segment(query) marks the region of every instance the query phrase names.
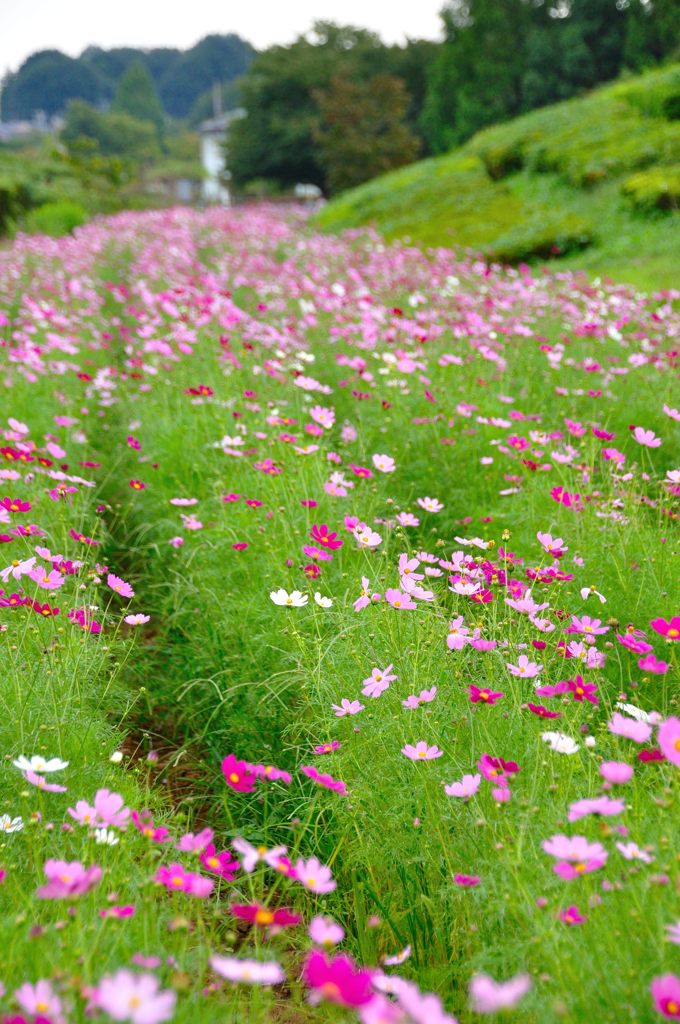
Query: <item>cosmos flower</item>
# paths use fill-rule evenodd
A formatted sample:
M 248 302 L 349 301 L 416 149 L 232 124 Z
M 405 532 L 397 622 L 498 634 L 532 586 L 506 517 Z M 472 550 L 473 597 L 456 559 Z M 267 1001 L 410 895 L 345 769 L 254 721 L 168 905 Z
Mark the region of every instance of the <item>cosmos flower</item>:
M 498 982 L 488 975 L 481 973 L 474 975 L 469 984 L 469 990 L 471 1007 L 475 1013 L 496 1013 L 504 1009 L 514 1007 L 526 994 L 532 988 L 532 982 L 529 974 L 520 974 L 505 982 Z
M 116 1021 L 129 1021 L 133 1024 L 161 1024 L 173 1017 L 176 1001 L 176 992 L 169 990 L 161 990 L 159 980 L 150 973 L 136 974 L 126 969 L 120 969 L 113 974 L 102 977 L 93 992 L 93 1003 Z
M 275 961 L 260 961 L 252 959 L 212 955 L 209 960 L 211 968 L 219 975 L 229 981 L 237 983 L 256 984 L 264 986 L 276 985 L 285 981 L 285 973 L 279 963 Z
M 308 595 L 304 594 L 297 590 L 293 591 L 289 594 L 284 588 L 270 592 L 270 598 L 274 604 L 285 607 L 302 607 L 308 603 Z
M 407 744 L 402 748 L 401 753 L 408 758 L 415 761 L 422 760 L 432 760 L 441 757 L 444 753 L 435 745 L 428 745 L 427 741 L 418 741 L 415 745 Z

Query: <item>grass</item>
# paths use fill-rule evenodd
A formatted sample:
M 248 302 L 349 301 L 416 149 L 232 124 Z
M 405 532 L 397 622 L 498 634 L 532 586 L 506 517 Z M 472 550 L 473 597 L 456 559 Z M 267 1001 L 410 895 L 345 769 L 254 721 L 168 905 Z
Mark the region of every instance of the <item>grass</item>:
M 512 263 L 550 260 L 554 267 L 582 268 L 592 275 L 606 275 L 649 290 L 676 287 L 679 246 L 677 167 L 680 157 L 680 124 L 676 116 L 676 98 L 680 93 L 680 65 L 671 66 L 601 88 L 588 95 L 533 112 L 509 122 L 483 130 L 461 147 L 444 156 L 423 161 L 373 180 L 332 200 L 318 215 L 317 224 L 326 231 L 372 225 L 389 239 L 402 239 L 427 246 L 467 246 L 492 259 Z
M 34 461 L 4 455 L 2 492 L 32 503 L 0 529 L 35 523 L 45 534 L 9 534 L 5 563 L 33 555 L 36 543 L 86 563 L 54 593 L 23 575 L 12 589 L 61 607 L 60 616 L 44 618 L 27 607 L 0 609 L 5 651 L 3 813 L 22 816 L 26 827 L 3 838 L 0 932 L 11 954 L 2 970 L 2 1012 L 16 1012 L 19 985 L 47 979 L 70 1021 L 86 1020 L 88 993 L 122 968 L 153 977 L 176 996 L 175 1021 L 348 1021 L 356 1018 L 348 996 L 338 1008 L 331 989 L 302 981 L 311 917 L 330 913 L 346 930 L 342 949 L 368 968 L 410 946 L 403 965 L 380 968 L 433 993 L 462 1024 L 480 1020 L 467 990 L 480 971 L 500 980 L 527 973 L 532 987 L 504 1019 L 548 1024 L 660 1019 L 649 992 L 653 978 L 679 969 L 665 929 L 678 920 L 677 765 L 637 758 L 658 745 L 655 731 L 642 746 L 608 729 L 620 701 L 668 719 L 678 715 L 677 650 L 648 624 L 677 614 L 678 420 L 673 415 L 678 307 L 615 284 L 591 287 L 578 275 L 491 269 L 476 258 L 385 243 L 362 232 L 336 238 L 311 232 L 298 215 L 260 210 L 126 214 L 83 226 L 72 239 L 22 238 L 1 255 L 0 347 L 8 417 L 4 444 Z M 196 853 L 175 848 L 181 836 L 211 826 L 219 850 L 239 837 L 328 865 L 337 887 L 322 895 L 264 866 L 218 881 L 207 899 L 166 890 L 155 878 L 158 867 L 175 863 L 209 878 Z M 66 810 L 104 786 L 120 792 L 129 808 L 151 808 L 173 843 L 151 843 L 134 827 L 115 830 L 117 846 L 100 845 Z M 73 900 L 35 899 L 47 858 L 101 865 L 100 885 Z M 556 874 L 542 844 L 556 834 L 581 835 L 605 848 L 607 863 L 569 882 Z M 486 779 L 468 802 L 446 795 L 442 786 L 473 772 L 484 753 L 518 763 L 506 803 Z M 287 980 L 271 988 L 225 983 L 209 965 L 213 954 L 278 961 Z M 399 588 L 402 553 L 441 574 L 425 576 L 415 609 L 398 611 L 385 598 L 355 612 L 364 576 L 372 594 Z M 228 788 L 219 763 L 228 753 L 290 772 L 291 782 L 260 782 L 250 794 Z M 539 682 L 550 685 L 582 673 L 599 702 L 534 695 L 535 681 L 510 674 L 522 653 L 542 666 Z M 293 908 L 304 923 L 272 936 L 229 915 L 233 902 Z M 68 786 L 68 794 L 43 792 L 23 779 L 11 760 L 38 753 L 70 762 L 51 777 Z M 382 1019 L 448 1020 L 392 982 L 398 992 Z M 617 639 L 630 625 L 642 630 L 667 671 L 647 667 Z M 599 617 L 608 630 L 565 661 L 564 645 L 583 636 L 565 629 L 585 615 Z M 605 795 L 625 801 L 617 815 L 567 820 L 574 802 Z M 343 542 L 330 561 L 306 550 L 313 524 L 327 524 Z M 451 650 L 447 640 L 457 616 L 496 648 Z M 527 206 L 569 187 L 547 174 L 525 179 Z M 607 790 L 599 773 L 603 759 L 631 764 L 632 782 Z M 376 699 L 361 692 L 367 676 L 392 664 L 396 680 Z M 298 769 L 309 764 L 345 782 L 347 796 L 317 786 Z M 461 576 L 481 579 L 490 600 L 480 602 L 450 589 Z M 443 752 L 436 760 L 412 761 L 401 750 L 423 739 Z M 305 607 L 279 607 L 268 596 L 281 587 L 309 595 Z M 535 622 L 505 599 L 526 591 L 544 608 Z M 536 532 L 564 538 L 559 577 Z M 540 737 L 547 729 L 562 732 L 579 748 L 557 753 Z M 349 516 L 367 524 L 383 538 L 374 548 L 363 546 Z M 109 570 L 133 585 L 134 598 L 125 602 L 106 583 Z M 66 613 L 75 607 L 103 625 L 98 635 L 78 627 Z M 504 693 L 493 706 L 470 701 L 471 685 Z M 46 494 L 61 472 L 76 490 L 54 500 Z M 650 448 L 635 441 L 633 425 L 652 430 L 663 443 Z M 409 710 L 402 701 L 434 686 L 435 698 Z M 135 907 L 134 916 L 118 919 L 99 914 L 114 905 Z M 582 497 L 574 508 L 554 500 L 556 486 Z M 546 721 L 527 710 L 536 701 L 562 716 Z M 354 715 L 334 715 L 343 698 L 365 705 Z M 379 472 L 373 457 L 388 453 L 395 471 Z M 637 843 L 635 859 L 624 858 L 616 842 Z M 575 905 L 584 921 L 572 927 L 562 917 Z M 133 628 L 121 620 L 131 612 L 151 619 Z M 417 503 L 428 496 L 442 501 L 437 513 Z M 100 541 L 95 548 L 75 539 L 70 529 Z M 313 747 L 337 741 L 339 750 L 321 755 Z M 315 590 L 333 601 L 327 609 L 314 602 Z M 592 584 L 608 601 L 580 594 Z

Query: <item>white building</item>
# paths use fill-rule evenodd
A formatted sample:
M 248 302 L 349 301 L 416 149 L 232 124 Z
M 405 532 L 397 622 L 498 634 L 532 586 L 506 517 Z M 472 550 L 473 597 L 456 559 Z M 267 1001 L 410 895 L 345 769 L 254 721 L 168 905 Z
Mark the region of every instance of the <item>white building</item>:
M 244 115 L 245 111 L 240 108 L 218 115 L 202 123 L 200 130 L 201 163 L 204 171 L 204 178 L 202 184 L 202 195 L 205 202 L 229 205 L 231 200 L 228 183 L 230 176 L 227 166 L 227 149 L 226 144 L 231 123 Z

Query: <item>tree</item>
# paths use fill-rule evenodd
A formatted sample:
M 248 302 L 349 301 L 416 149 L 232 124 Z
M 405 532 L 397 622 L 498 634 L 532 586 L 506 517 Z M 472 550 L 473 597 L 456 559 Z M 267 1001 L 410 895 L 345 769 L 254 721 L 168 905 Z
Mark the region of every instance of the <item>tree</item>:
M 138 120 L 126 113 L 118 112 L 102 113 L 83 101 L 75 100 L 68 105 L 66 120 L 61 137 L 70 152 L 81 153 L 85 150 L 93 151 L 107 157 L 119 157 L 131 165 L 140 167 L 151 162 L 160 155 L 156 130 L 151 122 Z
M 7 119 L 30 119 L 39 110 L 51 115 L 62 113 L 70 99 L 79 98 L 96 104 L 107 98 L 110 94 L 106 83 L 94 69 L 56 50 L 46 50 L 31 55 L 22 65 L 16 74 L 9 76 L 3 94 L 3 117 Z
M 393 74 L 401 59 L 407 65 L 404 48 L 386 47 L 375 33 L 349 26 L 341 26 L 328 22 L 317 22 L 311 31 L 287 46 L 274 46 L 258 54 L 241 81 L 241 97 L 246 116 L 232 126 L 229 142 L 229 166 L 236 184 L 242 186 L 253 179 L 266 179 L 285 189 L 299 183 L 312 183 L 324 188 L 325 175 L 315 134 L 321 121 L 315 92 L 327 90 L 333 78 L 339 76 L 358 83 L 365 82 L 379 74 Z M 418 77 L 411 66 L 409 73 L 414 80 Z M 411 115 L 415 123 L 419 111 Z
M 378 75 L 366 82 L 356 82 L 344 77 L 333 77 L 327 90 L 315 90 L 314 96 L 319 108 L 320 122 L 313 132 L 319 147 L 319 163 L 324 173 L 326 189 L 332 194 L 357 185 L 373 177 L 415 160 L 418 154 L 419 141 L 409 128 L 406 118 L 410 99 L 403 80 L 391 75 Z
M 160 135 L 163 129 L 165 118 L 162 106 L 151 77 L 147 69 L 141 61 L 137 60 L 128 66 L 119 81 L 111 108 L 112 112 L 127 114 L 138 120 L 152 123 Z
M 230 81 L 244 74 L 253 59 L 254 51 L 251 45 L 236 34 L 207 36 L 186 52 L 181 54 L 177 62 L 168 69 L 160 81 L 159 92 L 165 108 L 173 117 L 188 118 L 197 99 L 217 82 L 221 83 Z

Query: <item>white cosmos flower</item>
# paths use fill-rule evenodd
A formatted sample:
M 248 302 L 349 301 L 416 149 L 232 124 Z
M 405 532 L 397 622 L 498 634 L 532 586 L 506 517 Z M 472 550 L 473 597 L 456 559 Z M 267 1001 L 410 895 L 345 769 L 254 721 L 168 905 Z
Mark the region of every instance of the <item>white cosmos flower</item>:
M 558 732 L 549 731 L 542 733 L 541 737 L 544 742 L 548 743 L 551 749 L 556 752 L 566 754 L 574 754 L 580 749 L 578 744 L 572 738 L 565 734 Z
M 43 774 L 63 770 L 68 766 L 69 762 L 64 761 L 57 757 L 46 759 L 39 755 L 34 755 L 29 758 L 21 754 L 17 759 L 13 761 L 13 765 L 23 772 L 29 771 Z
M 308 600 L 308 595 L 304 594 L 297 590 L 293 591 L 289 594 L 285 589 L 281 588 L 279 590 L 270 592 L 270 597 L 275 605 L 293 607 L 301 607 L 307 604 Z
M 94 835 L 96 843 L 101 845 L 116 846 L 119 842 L 119 837 L 113 830 L 104 827 L 95 829 Z
M 0 815 L 0 833 L 12 833 L 20 831 L 23 829 L 24 825 L 23 819 L 19 816 L 12 818 L 7 814 Z
M 602 604 L 606 603 L 606 598 L 592 587 L 584 587 L 580 589 L 580 595 L 583 600 L 587 600 L 588 597 L 592 595 L 596 596 L 600 601 L 601 605 Z
M 332 606 L 333 602 L 329 597 L 323 596 L 319 592 L 315 592 L 314 597 L 315 602 L 319 607 L 324 608 L 328 608 Z

